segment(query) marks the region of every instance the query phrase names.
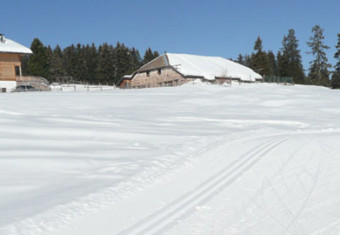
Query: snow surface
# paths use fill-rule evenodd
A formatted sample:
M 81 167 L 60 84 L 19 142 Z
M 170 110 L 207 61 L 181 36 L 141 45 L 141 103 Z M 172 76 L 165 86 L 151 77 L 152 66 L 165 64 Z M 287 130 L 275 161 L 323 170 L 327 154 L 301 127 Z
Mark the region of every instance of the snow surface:
M 184 54 L 166 53 L 170 65 L 175 67 L 179 72 L 186 76 L 202 76 L 209 80 L 213 80 L 217 77 L 227 77 L 238 78 L 244 81 L 255 81 L 262 78 L 262 76 L 251 69 L 247 67 L 227 59 L 220 57 L 202 56 L 196 55 Z
M 265 84 L 246 84 L 228 87 L 199 84 L 193 85 L 187 84 L 181 87 L 93 92 L 64 92 L 8 93 L 0 94 L 0 234 L 60 234 L 64 235 L 73 234 L 340 234 L 340 229 L 340 91 L 311 86 L 285 86 Z
M 24 46 L 14 41 L 7 38 L 6 38 L 4 42 L 0 42 L 0 53 L 17 53 L 28 54 L 32 54 L 32 53 L 31 49 Z

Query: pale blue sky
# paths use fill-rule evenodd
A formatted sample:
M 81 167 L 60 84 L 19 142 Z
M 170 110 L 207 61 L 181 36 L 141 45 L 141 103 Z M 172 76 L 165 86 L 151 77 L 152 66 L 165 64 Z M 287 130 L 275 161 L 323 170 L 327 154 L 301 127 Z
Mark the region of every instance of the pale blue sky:
M 308 70 L 308 63 L 312 56 L 305 54 L 308 49 L 306 43 L 311 35 L 311 29 L 317 23 L 324 29 L 325 43 L 332 48 L 327 52 L 330 62 L 334 64 L 333 57 L 337 40 L 337 35 L 340 31 L 340 0 L 248 0 L 218 1 L 210 0 L 175 0 L 171 1 L 143 0 L 118 0 L 114 1 L 104 0 L 100 1 L 84 0 L 60 0 L 56 1 L 44 0 L 20 0 L 18 1 L 2 1 L 1 6 L 0 31 L 10 38 L 28 46 L 36 36 L 45 44 L 53 47 L 57 44 L 63 47 L 80 42 L 84 44 L 93 42 L 98 45 L 104 42 L 114 44 L 118 41 L 122 42 L 129 46 L 135 46 L 143 54 L 147 47 L 157 50 L 161 53 L 165 51 L 170 52 L 198 54 L 236 58 L 240 54 L 251 54 L 257 36 L 262 37 L 264 50 L 272 50 L 276 53 L 280 48 L 283 37 L 291 27 L 295 30 L 303 59 L 304 68 Z

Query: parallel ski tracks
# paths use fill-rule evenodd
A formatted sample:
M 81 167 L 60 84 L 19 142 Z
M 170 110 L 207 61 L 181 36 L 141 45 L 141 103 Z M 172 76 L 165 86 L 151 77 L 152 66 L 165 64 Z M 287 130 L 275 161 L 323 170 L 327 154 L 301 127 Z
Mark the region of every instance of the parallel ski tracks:
M 119 235 L 132 234 L 158 234 L 170 228 L 179 220 L 185 217 L 194 211 L 196 206 L 201 205 L 211 199 L 222 190 L 230 185 L 246 172 L 264 156 L 276 147 L 287 140 L 287 138 L 277 138 L 264 144 L 259 145 L 247 152 L 215 174 L 210 177 L 202 183 L 185 194 L 160 209 L 154 213 L 146 217 L 135 224 L 125 229 L 118 233 Z

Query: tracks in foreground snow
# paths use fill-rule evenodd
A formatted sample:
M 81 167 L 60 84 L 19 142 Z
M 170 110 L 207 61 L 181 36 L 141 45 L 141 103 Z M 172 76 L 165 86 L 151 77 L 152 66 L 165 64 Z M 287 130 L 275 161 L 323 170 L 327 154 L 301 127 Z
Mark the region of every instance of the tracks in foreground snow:
M 246 172 L 264 156 L 276 147 L 288 139 L 282 138 L 278 138 L 273 140 L 272 140 L 267 143 L 259 145 L 242 155 L 237 159 L 212 176 L 195 188 L 175 200 L 154 213 L 146 217 L 135 224 L 123 230 L 119 233 L 120 235 L 129 234 L 157 234 L 170 228 L 178 221 L 193 212 L 197 206 L 208 201 L 225 188 L 229 186 Z

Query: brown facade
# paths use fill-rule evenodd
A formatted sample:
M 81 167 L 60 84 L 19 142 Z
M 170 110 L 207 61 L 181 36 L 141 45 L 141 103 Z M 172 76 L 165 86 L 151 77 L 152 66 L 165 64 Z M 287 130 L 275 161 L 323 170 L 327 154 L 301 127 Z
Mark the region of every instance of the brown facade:
M 0 53 L 0 81 L 16 81 L 16 77 L 20 77 L 21 75 L 21 55 L 16 53 Z
M 131 88 L 131 79 L 123 79 L 119 85 L 119 88 Z
M 134 75 L 132 80 L 131 81 L 131 88 L 147 88 L 152 87 L 173 86 L 177 86 L 192 80 L 193 79 L 184 78 L 183 75 L 174 70 L 172 67 L 162 67 L 164 68 L 152 69 L 154 70 L 149 70 L 142 72 L 138 72 Z

